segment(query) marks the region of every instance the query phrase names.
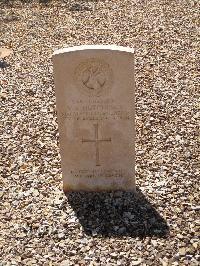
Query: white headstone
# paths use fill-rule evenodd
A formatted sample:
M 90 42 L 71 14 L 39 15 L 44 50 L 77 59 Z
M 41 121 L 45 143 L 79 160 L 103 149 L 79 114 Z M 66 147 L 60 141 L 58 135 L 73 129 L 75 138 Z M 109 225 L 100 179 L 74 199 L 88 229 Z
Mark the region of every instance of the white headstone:
M 135 190 L 135 175 L 134 171 L 135 163 L 135 150 L 134 146 L 135 138 L 135 107 L 134 58 L 134 51 L 130 48 L 103 45 L 99 46 L 91 45 L 93 46 L 82 46 L 67 48 L 56 51 L 53 55 L 58 122 L 59 128 L 60 144 L 64 191 L 94 191 L 117 190 Z

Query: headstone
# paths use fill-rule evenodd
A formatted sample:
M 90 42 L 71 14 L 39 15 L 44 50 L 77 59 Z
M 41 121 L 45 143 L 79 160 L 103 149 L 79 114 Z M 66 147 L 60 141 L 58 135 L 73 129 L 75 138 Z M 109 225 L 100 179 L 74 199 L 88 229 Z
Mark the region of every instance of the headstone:
M 102 45 L 98 46 L 93 45 L 91 46 L 80 46 L 62 49 L 54 52 L 53 57 L 56 94 L 56 100 L 60 141 L 61 159 L 63 178 L 63 187 L 65 192 L 72 191 L 99 191 L 122 190 L 135 190 L 135 185 L 134 169 L 135 151 L 134 145 L 135 131 L 134 125 L 135 115 L 135 99 L 134 94 L 135 90 L 134 77 L 134 54 L 133 49 L 123 47 Z

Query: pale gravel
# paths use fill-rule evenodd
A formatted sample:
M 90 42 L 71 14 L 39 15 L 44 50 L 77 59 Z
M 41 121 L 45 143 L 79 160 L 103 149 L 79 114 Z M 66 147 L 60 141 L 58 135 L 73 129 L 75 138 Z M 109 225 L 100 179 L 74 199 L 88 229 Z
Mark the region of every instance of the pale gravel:
M 12 48 L 13 54 L 4 61 L 0 61 L 0 112 L 2 124 L 1 128 L 0 147 L 2 156 L 0 162 L 0 265 L 143 265 L 198 265 L 199 261 L 199 182 L 199 102 L 198 53 L 199 41 L 198 30 L 199 2 L 187 0 L 160 0 L 64 1 L 31 1 L 7 1 L 0 0 L 0 47 Z M 136 70 L 136 164 L 137 196 L 123 192 L 97 194 L 73 193 L 66 196 L 62 193 L 61 171 L 58 141 L 58 130 L 55 103 L 55 96 L 51 55 L 56 49 L 80 44 L 116 44 L 135 48 Z

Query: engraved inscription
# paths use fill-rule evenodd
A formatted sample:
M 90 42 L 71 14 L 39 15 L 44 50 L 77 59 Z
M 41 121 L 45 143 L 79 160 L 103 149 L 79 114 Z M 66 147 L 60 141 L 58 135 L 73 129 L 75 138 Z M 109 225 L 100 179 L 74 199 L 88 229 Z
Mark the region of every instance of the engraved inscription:
M 75 79 L 77 84 L 79 88 L 83 92 L 89 96 L 98 96 L 105 95 L 106 92 L 111 88 L 112 82 L 112 72 L 110 67 L 108 63 L 107 63 L 102 60 L 93 58 L 87 60 L 83 62 L 76 68 L 75 73 Z
M 126 177 L 126 171 L 125 171 L 122 169 L 84 169 L 76 170 L 78 169 L 74 169 L 69 172 L 76 178 L 111 178 L 119 178 Z
M 99 126 L 98 124 L 94 124 L 95 136 L 95 138 L 93 139 L 82 139 L 82 143 L 88 142 L 93 143 L 95 144 L 96 156 L 96 166 L 100 166 L 100 161 L 99 148 L 99 144 L 103 142 L 111 142 L 111 138 L 109 138 L 99 139 Z
M 130 120 L 130 112 L 118 110 L 114 111 L 94 111 L 96 112 L 88 111 L 75 111 L 59 113 L 59 117 L 63 120 L 79 120 L 83 121 L 85 120 L 90 121 L 94 120 L 98 121 L 103 120 Z
M 127 120 L 131 119 L 131 115 L 129 111 L 124 108 L 123 105 L 119 104 L 114 104 L 116 103 L 112 99 L 92 98 L 88 98 L 88 100 L 83 103 L 82 99 L 81 101 L 76 100 L 72 100 L 72 104 L 68 105 L 65 106 L 65 110 L 62 111 L 64 112 L 59 112 L 58 115 L 62 121 L 66 119 L 67 120 L 77 120 L 81 121 L 85 120 L 89 121 L 114 120 Z

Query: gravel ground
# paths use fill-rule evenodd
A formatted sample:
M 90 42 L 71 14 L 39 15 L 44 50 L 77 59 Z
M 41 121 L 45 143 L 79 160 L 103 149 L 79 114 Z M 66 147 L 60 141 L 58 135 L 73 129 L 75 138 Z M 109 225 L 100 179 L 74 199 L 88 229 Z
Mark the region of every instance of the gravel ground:
M 198 243 L 199 183 L 198 146 L 199 92 L 197 87 L 198 55 L 197 51 L 198 41 L 197 33 L 199 9 L 199 1 L 186 0 L 152 0 L 58 1 L 16 1 L 0 0 L 0 47 L 12 48 L 13 52 L 4 62 L 0 60 L 0 79 L 1 133 L 0 192 L 0 265 L 143 265 L 199 265 Z M 107 193 L 71 193 L 65 196 L 62 191 L 60 158 L 58 143 L 58 129 L 56 116 L 53 71 L 51 56 L 55 49 L 80 44 L 114 44 L 134 47 L 136 52 L 136 163 L 137 195 L 123 192 Z

